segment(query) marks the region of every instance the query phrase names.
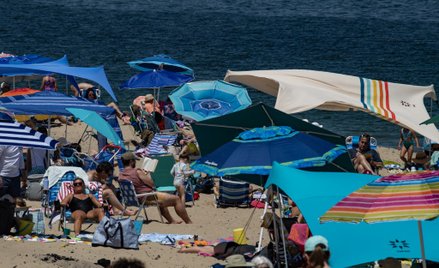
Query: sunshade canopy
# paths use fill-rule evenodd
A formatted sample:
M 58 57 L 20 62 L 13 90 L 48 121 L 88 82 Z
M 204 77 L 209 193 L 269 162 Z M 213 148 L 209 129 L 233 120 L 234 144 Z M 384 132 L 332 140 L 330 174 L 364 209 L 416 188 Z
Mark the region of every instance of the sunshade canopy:
M 271 126 L 273 127 L 256 128 L 240 133 L 236 138 L 220 147 L 213 152 L 200 158 L 190 165 L 192 169 L 202 172 L 212 176 L 219 176 L 243 174 L 251 174 L 268 175 L 272 167 L 272 163 L 275 161 L 282 163 L 282 165 L 299 168 L 320 167 L 329 164 L 339 156 L 346 153 L 346 146 L 338 146 L 317 137 L 296 131 L 290 127 L 284 126 Z
M 353 76 L 319 71 L 305 70 L 261 70 L 255 71 L 227 72 L 225 79 L 227 81 L 240 83 L 277 97 L 275 107 L 280 110 L 289 114 L 302 112 L 313 109 L 334 110 L 343 110 L 354 109 L 364 111 L 396 124 L 412 129 L 418 133 L 439 143 L 439 132 L 434 126 L 418 125 L 430 117 L 424 105 L 424 97 L 428 96 L 436 100 L 435 92 L 432 85 L 425 87 L 394 83 Z
M 44 75 L 48 73 L 53 73 L 70 76 L 83 78 L 95 82 L 103 87 L 115 101 L 118 101 L 107 79 L 103 66 L 95 67 L 74 67 L 68 66 L 68 62 L 66 65 L 67 58 L 65 56 L 59 60 L 50 62 L 30 64 L 0 64 L 0 74 L 6 76 L 27 75 L 31 75 L 35 74 L 40 75 Z
M 141 71 L 156 70 L 162 69 L 167 71 L 174 72 L 184 73 L 193 76 L 194 73 L 192 69 L 172 58 L 164 54 L 154 55 L 154 56 L 128 62 L 131 67 L 137 69 Z
M 289 126 L 298 131 L 315 136 L 336 145 L 345 145 L 345 138 L 342 136 L 311 124 L 261 103 L 251 106 L 243 110 L 212 119 L 205 120 L 201 122 L 193 123 L 192 127 L 196 136 L 200 149 L 202 155 L 207 155 L 222 145 L 232 140 L 243 131 L 258 127 L 279 126 Z M 319 168 L 319 170 L 337 171 L 344 170 L 355 172 L 349 157 L 346 153 L 336 159 L 333 163 L 341 168 L 336 168 L 332 165 L 328 165 L 323 168 Z
M 241 110 L 247 107 L 252 103 L 246 89 L 240 86 L 218 80 L 213 81 L 200 81 L 187 83 L 176 89 L 169 95 L 169 97 L 174 105 L 176 112 L 193 119 L 199 121 L 220 116 L 237 111 Z
M 368 183 L 379 178 L 378 176 L 353 173 L 325 172 L 310 172 L 282 166 L 275 163 L 265 186 L 276 185 L 286 193 L 298 206 L 308 224 L 313 235 L 322 235 L 328 239 L 330 246 L 331 254 L 330 263 L 331 267 L 346 267 L 392 257 L 397 258 L 421 258 L 421 253 L 417 225 L 417 221 L 404 221 L 369 224 L 364 222 L 357 224 L 337 222 L 320 223 L 319 217 L 345 197 Z M 439 245 L 436 240 L 439 235 L 439 220 L 423 221 L 424 239 L 427 259 L 434 261 L 439 261 Z
M 133 76 L 131 78 L 120 85 L 120 90 L 129 89 L 146 89 L 151 88 L 174 87 L 179 86 L 194 79 L 194 77 L 190 75 L 163 70 L 149 70 Z

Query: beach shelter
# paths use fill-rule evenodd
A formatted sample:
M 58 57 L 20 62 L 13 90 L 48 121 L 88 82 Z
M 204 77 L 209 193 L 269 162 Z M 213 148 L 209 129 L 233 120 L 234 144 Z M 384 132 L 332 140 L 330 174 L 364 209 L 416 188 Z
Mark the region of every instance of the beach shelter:
M 54 73 L 68 76 L 73 77 L 78 77 L 92 81 L 102 86 L 117 103 L 117 99 L 109 83 L 104 70 L 103 66 L 93 67 L 73 67 L 68 65 L 67 58 L 65 55 L 64 57 L 56 61 L 40 63 L 29 64 L 15 63 L 0 64 L 0 74 L 3 76 L 32 75 L 45 75 L 49 73 Z
M 159 54 L 141 59 L 128 62 L 129 66 L 140 71 L 161 70 L 172 72 L 185 74 L 190 76 L 194 76 L 194 71 L 190 68 L 174 59 L 167 55 L 163 54 Z
M 202 155 L 206 155 L 212 152 L 224 144 L 232 140 L 242 132 L 253 128 L 275 126 L 288 126 L 295 130 L 314 136 L 336 145 L 345 145 L 345 138 L 342 136 L 329 131 L 323 128 L 318 127 L 261 103 L 259 103 L 242 110 L 222 116 L 194 123 L 192 125 Z M 327 165 L 323 167 L 315 168 L 309 168 L 312 170 L 316 169 L 330 171 L 339 171 L 343 170 L 355 172 L 347 152 L 334 160 L 331 165 Z
M 378 180 L 379 176 L 351 173 L 327 172 L 310 172 L 287 167 L 275 163 L 265 186 L 276 185 L 282 190 L 296 203 L 306 220 L 313 235 L 322 235 L 328 239 L 330 246 L 331 254 L 330 263 L 331 267 L 348 267 L 359 264 L 371 262 L 389 257 L 400 258 L 422 258 L 419 240 L 417 221 L 402 221 L 371 224 L 363 222 L 356 224 L 341 222 L 320 223 L 320 217 L 327 211 L 348 195 L 374 180 Z M 439 235 L 439 222 L 437 218 L 433 220 L 423 222 L 425 253 L 428 260 L 439 261 L 439 245 L 436 240 Z
M 270 126 L 272 127 L 256 128 L 242 132 L 236 138 L 197 160 L 190 165 L 192 169 L 198 171 L 203 172 L 211 176 L 221 176 L 243 174 L 249 174 L 268 175 L 272 167 L 274 161 L 278 162 L 285 166 L 300 168 L 321 167 L 328 165 L 338 157 L 347 151 L 345 146 L 335 145 L 329 142 L 314 136 L 303 133 L 286 126 Z
M 174 105 L 175 111 L 180 114 L 195 120 L 200 121 L 220 116 L 237 111 L 241 110 L 247 107 L 252 103 L 246 89 L 240 86 L 218 80 L 213 81 L 200 81 L 187 83 L 172 91 L 169 97 Z
M 116 145 L 124 148 L 124 143 L 120 136 L 118 135 L 109 123 L 105 120 L 98 114 L 96 112 L 82 109 L 74 108 L 65 108 L 75 116 L 90 126 L 95 129 L 104 136 L 110 140 Z
M 420 123 L 428 119 L 429 115 L 424 105 L 424 97 L 429 97 L 436 101 L 436 96 L 433 86 L 418 86 L 394 83 L 360 77 L 313 70 L 261 70 L 257 71 L 228 71 L 224 80 L 239 83 L 277 97 L 275 108 L 290 114 L 315 109 L 342 111 L 352 109 L 366 112 L 393 123 L 412 129 L 416 132 L 439 143 L 439 132 L 433 125 L 420 125 Z

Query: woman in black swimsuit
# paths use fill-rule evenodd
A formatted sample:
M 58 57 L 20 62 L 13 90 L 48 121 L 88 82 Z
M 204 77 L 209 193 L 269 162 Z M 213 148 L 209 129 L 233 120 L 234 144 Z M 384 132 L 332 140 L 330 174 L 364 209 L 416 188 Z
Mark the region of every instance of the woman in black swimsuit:
M 85 185 L 84 181 L 80 178 L 76 178 L 73 183 L 74 189 L 74 193 L 67 195 L 61 203 L 62 206 L 68 206 L 72 213 L 72 217 L 74 220 L 74 230 L 76 235 L 80 235 L 81 227 L 82 223 L 87 219 L 97 219 L 101 221 L 105 214 L 101 204 L 97 200 L 92 194 L 85 194 Z

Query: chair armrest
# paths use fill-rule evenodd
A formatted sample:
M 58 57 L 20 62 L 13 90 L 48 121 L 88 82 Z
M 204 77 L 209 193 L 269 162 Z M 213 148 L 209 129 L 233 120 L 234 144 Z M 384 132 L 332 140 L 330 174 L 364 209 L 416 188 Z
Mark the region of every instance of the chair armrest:
M 152 192 L 148 193 L 136 194 L 136 197 L 139 197 L 152 196 L 156 194 L 156 192 Z

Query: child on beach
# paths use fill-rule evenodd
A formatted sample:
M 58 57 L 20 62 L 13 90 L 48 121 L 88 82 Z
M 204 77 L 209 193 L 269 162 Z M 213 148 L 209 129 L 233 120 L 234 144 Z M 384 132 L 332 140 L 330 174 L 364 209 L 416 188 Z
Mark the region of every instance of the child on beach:
M 170 172 L 173 177 L 174 175 L 174 186 L 176 187 L 177 191 L 178 194 L 183 204 L 185 204 L 185 183 L 187 179 L 188 176 L 194 173 L 194 171 L 190 169 L 188 162 L 189 162 L 189 156 L 187 155 L 180 155 L 179 157 L 179 161 L 172 167 L 171 172 Z

